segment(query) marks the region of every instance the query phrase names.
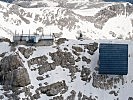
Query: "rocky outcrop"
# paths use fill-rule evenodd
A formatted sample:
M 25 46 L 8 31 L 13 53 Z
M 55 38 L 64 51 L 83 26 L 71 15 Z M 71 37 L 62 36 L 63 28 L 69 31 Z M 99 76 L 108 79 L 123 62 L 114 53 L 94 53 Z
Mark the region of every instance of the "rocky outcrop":
M 121 14 L 122 15 L 126 14 L 125 13 L 125 9 L 126 9 L 123 4 L 118 4 L 109 6 L 108 7 L 101 10 L 96 14 L 94 20 L 95 18 L 94 23 L 95 27 L 102 29 L 102 28 L 107 21 L 111 18 L 116 17 L 116 16 Z
M 81 76 L 81 80 L 88 82 L 90 82 L 90 81 L 92 77 L 90 75 L 91 72 L 89 68 L 82 67 L 81 73 L 80 78 Z
M 70 93 L 72 94 L 66 98 L 68 99 L 66 100 L 75 100 L 76 93 L 73 89 Z
M 11 55 L 4 57 L 0 62 L 1 73 L 3 70 L 5 74 L 6 72 L 11 71 L 18 68 L 19 67 L 23 67 L 24 66 L 23 63 L 22 63 L 20 58 L 18 57 L 20 56 L 15 55 Z
M 29 67 L 32 65 L 37 64 L 38 65 L 42 65 L 46 63 L 48 58 L 44 55 L 42 56 L 30 59 L 28 62 Z
M 133 100 L 133 97 L 129 97 L 128 100 Z
M 0 57 L 4 57 L 6 53 L 5 51 L 4 53 L 0 54 Z
M 109 92 L 109 94 L 113 94 L 114 96 L 118 96 L 118 93 L 117 92 L 112 90 L 112 91 Z
M 65 41 L 69 41 L 65 38 L 59 38 L 56 43 L 58 45 L 63 44 L 61 43 L 65 43 Z
M 27 85 L 30 84 L 30 81 L 28 73 L 26 68 L 24 68 L 24 66 L 22 62 L 21 61 L 20 57 L 17 55 L 10 55 L 5 57 L 1 60 L 0 65 L 0 76 L 1 84 L 2 84 L 8 87 L 8 86 L 12 87 L 14 86 L 18 87 L 22 87 Z
M 85 95 L 81 92 L 79 90 L 78 96 L 78 100 L 97 100 L 97 99 L 92 97 L 92 96 L 89 97 Z M 96 95 L 95 97 L 97 97 Z
M 61 50 L 57 50 L 59 51 L 53 53 L 49 53 L 49 55 L 50 55 L 52 59 L 58 67 L 58 65 L 61 65 L 62 67 L 66 67 L 68 65 L 75 65 L 75 61 L 73 55 L 69 52 L 62 52 Z
M 110 77 L 107 75 L 102 75 L 96 74 L 94 71 L 92 75 L 93 76 L 93 80 L 92 85 L 93 87 L 107 90 L 111 89 L 115 86 L 114 85 L 121 82 L 122 86 L 124 83 L 124 81 L 123 76 L 120 76 Z
M 81 47 L 73 46 L 72 45 L 72 49 L 73 49 L 77 52 L 83 52 L 83 49 Z
M 55 62 L 51 63 L 48 63 L 47 59 L 49 59 L 44 55 L 42 56 L 30 59 L 28 62 L 29 67 L 31 67 L 32 64 L 33 65 L 37 64 L 39 67 L 38 66 L 38 71 L 39 75 L 45 74 L 44 73 L 55 69 L 56 67 L 56 66 Z M 33 68 L 31 68 L 31 69 L 32 69 Z M 36 70 L 36 69 L 35 68 L 35 70 Z
M 70 74 L 71 73 L 70 77 L 71 75 L 71 79 L 72 81 L 75 77 L 75 75 L 74 77 L 75 73 L 79 71 L 76 65 L 75 64 L 75 60 L 73 55 L 69 52 L 62 52 L 61 50 L 57 50 L 59 51 L 53 53 L 49 53 L 49 54 L 54 62 L 55 65 L 58 66 L 60 65 L 61 67 L 69 69 Z
M 39 89 L 38 90 L 42 93 L 47 95 L 48 96 L 54 96 L 58 94 L 58 93 L 63 94 L 68 90 L 68 86 L 66 85 L 65 81 L 61 81 L 61 82 L 54 83 L 50 85 L 39 87 Z
M 23 47 L 19 47 L 18 50 L 23 54 L 25 58 L 28 58 L 32 55 L 35 50 L 36 49 L 31 48 L 27 48 L 27 49 Z
M 10 74 L 13 74 L 13 80 L 11 77 L 12 82 L 13 81 L 12 85 L 18 87 L 23 87 L 28 85 L 29 83 L 30 85 L 30 81 L 28 73 L 26 68 L 20 68 L 13 71 L 14 72 Z
M 95 54 L 94 53 L 98 48 L 98 43 L 94 42 L 94 43 L 87 44 L 83 47 L 88 50 L 87 52 L 91 55 Z
M 52 97 L 54 98 L 49 100 L 64 100 L 64 98 L 61 94 L 60 96 Z
M 1 37 L 0 42 L 6 42 L 10 43 L 11 42 L 10 39 L 6 38 L 2 38 Z
M 92 61 L 85 56 L 83 56 L 82 59 L 82 61 L 84 61 L 88 64 Z

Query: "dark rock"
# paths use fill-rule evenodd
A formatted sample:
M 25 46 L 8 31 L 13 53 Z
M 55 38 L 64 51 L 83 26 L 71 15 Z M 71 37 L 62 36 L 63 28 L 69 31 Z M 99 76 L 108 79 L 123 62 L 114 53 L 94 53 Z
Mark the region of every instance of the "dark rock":
M 72 94 L 66 98 L 68 99 L 66 100 L 75 100 L 76 93 L 73 89 L 70 93 Z
M 98 43 L 94 42 L 95 43 L 91 43 L 87 45 L 86 44 L 84 48 L 87 49 L 89 50 L 87 52 L 91 55 L 93 55 L 95 51 L 96 51 L 98 47 Z
M 36 78 L 38 81 L 43 80 L 45 79 L 41 76 L 39 76 Z
M 15 86 L 20 87 L 23 86 L 21 87 L 26 86 L 31 83 L 30 82 L 30 81 L 28 73 L 26 68 L 22 68 L 14 70 L 12 74 L 14 76 L 11 77 L 12 85 Z
M 81 99 L 82 95 L 82 92 L 79 91 L 78 96 L 78 100 L 83 100 Z
M 83 49 L 81 47 L 73 46 L 72 45 L 72 49 L 73 49 L 77 52 L 83 52 Z
M 65 43 L 65 41 L 69 41 L 65 38 L 59 38 L 56 43 L 58 45 L 63 44 L 61 43 Z
M 99 71 L 99 67 L 95 67 L 94 69 L 95 71 Z
M 43 83 L 46 85 L 48 85 L 48 82 Z
M 47 78 L 51 77 L 47 74 L 46 76 L 45 74 L 46 78 Z
M 109 94 L 114 94 L 114 96 L 118 96 L 118 92 L 117 94 L 116 92 L 112 90 L 112 91 L 109 92 Z
M 12 95 L 7 92 L 2 93 L 5 94 L 3 95 L 10 99 L 11 97 L 12 99 Z
M 1 37 L 0 42 L 6 42 L 11 43 L 10 39 L 6 38 L 2 38 Z
M 50 63 L 46 62 L 38 68 L 39 75 L 45 74 L 44 73 L 55 69 L 56 67 L 54 63 Z
M 88 65 L 91 61 L 91 60 L 84 56 L 82 57 L 82 61 L 85 61 Z
M 89 68 L 86 68 L 82 67 L 81 76 L 80 74 L 81 80 L 88 82 L 90 82 L 91 78 L 90 74 L 91 72 Z
M 75 74 L 78 70 L 78 69 L 75 65 L 74 67 L 75 63 L 75 60 L 73 55 L 69 52 L 62 52 L 61 50 L 57 50 L 59 51 L 53 53 L 49 53 L 49 54 L 57 67 L 58 66 L 60 65 L 61 67 L 69 69 L 69 73 L 70 72 L 72 77 L 70 78 L 73 78 L 72 81 L 74 78 L 74 72 Z
M 4 57 L 6 53 L 5 51 L 4 53 L 0 54 L 0 57 Z
M 74 61 L 78 62 L 82 59 L 79 57 Z
M 32 94 L 30 91 L 30 87 L 24 87 L 23 90 L 25 92 L 25 96 L 31 96 Z
M 28 58 L 34 53 L 32 52 L 36 50 L 32 48 L 27 48 L 27 49 L 23 47 L 19 47 L 18 50 L 23 54 L 25 58 Z
M 102 29 L 102 28 L 107 21 L 111 18 L 116 17 L 116 16 L 122 14 L 120 15 L 124 15 L 126 10 L 126 9 L 123 4 L 118 4 L 109 6 L 108 7 L 101 10 L 94 16 L 94 24 L 96 28 L 98 28 Z
M 39 83 L 39 86 L 42 86 L 42 83 Z
M 133 6 L 128 3 L 126 5 L 126 14 L 128 17 L 131 13 L 132 15 L 133 10 Z
M 34 89 L 34 86 L 32 85 L 29 87 L 32 89 Z
M 83 95 L 82 100 L 97 100 L 94 98 L 92 98 L 92 96 L 89 97 L 85 95 Z
M 79 56 L 81 54 L 79 53 L 74 50 L 72 50 L 72 53 L 76 55 L 77 56 Z
M 4 70 L 4 74 L 5 73 L 9 71 L 11 71 L 18 68 L 19 67 L 23 67 L 23 62 L 22 64 L 21 60 L 18 55 L 10 55 L 8 56 L 7 56 L 2 59 L 0 65 L 1 63 L 1 68 L 3 72 Z
M 60 96 L 52 97 L 54 98 L 49 100 L 64 100 L 64 98 L 61 94 Z
M 0 79 L 5 88 L 4 89 L 6 90 L 13 89 L 14 86 L 18 87 L 25 86 L 31 83 L 30 82 L 30 81 L 28 73 L 26 68 L 24 68 L 24 66 L 19 56 L 17 55 L 11 55 L 4 57 L 1 61 L 0 66 L 0 70 L 1 68 L 0 73 Z
M 54 83 L 50 85 L 48 85 L 44 87 L 45 86 L 39 87 L 39 89 L 41 92 L 42 93 L 47 95 L 48 96 L 54 96 L 58 94 L 59 93 L 60 93 L 65 89 L 66 89 L 67 86 L 66 85 L 64 81 L 62 82 L 60 82 Z
M 65 47 L 64 50 L 68 51 L 67 47 L 66 49 Z
M 39 99 L 40 98 L 40 94 L 34 94 L 33 97 L 35 99 Z
M 28 62 L 29 68 L 31 65 L 38 64 L 36 65 L 41 65 L 45 64 L 47 59 L 49 59 L 44 55 L 42 56 L 30 59 Z
M 3 95 L 0 95 L 0 98 L 1 100 L 5 98 L 4 97 Z
M 133 100 L 133 97 L 129 97 L 128 100 Z

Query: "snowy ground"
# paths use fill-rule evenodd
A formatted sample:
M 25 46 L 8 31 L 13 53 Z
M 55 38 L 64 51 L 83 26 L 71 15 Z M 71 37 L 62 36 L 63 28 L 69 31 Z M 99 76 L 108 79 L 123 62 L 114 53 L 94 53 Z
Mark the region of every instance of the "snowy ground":
M 48 54 L 50 52 L 54 52 L 58 51 L 53 47 L 55 46 L 39 47 L 32 47 L 36 49 L 33 54 L 29 59 L 24 58 L 24 57 L 18 50 L 14 52 L 19 52 L 20 57 L 23 59 L 24 63 L 25 66 L 28 71 L 31 81 L 31 83 L 35 88 L 31 90 L 33 94 L 35 91 L 35 89 L 39 87 L 38 83 L 42 83 L 48 82 L 48 84 L 51 84 L 60 81 L 65 80 L 66 83 L 68 87 L 68 91 L 62 96 L 65 98 L 70 95 L 71 90 L 75 90 L 77 94 L 75 100 L 79 100 L 77 96 L 79 91 L 83 93 L 84 95 L 88 96 L 92 96 L 92 98 L 99 97 L 95 100 L 107 100 L 108 97 L 108 100 L 113 100 L 119 98 L 119 100 L 128 100 L 129 97 L 133 97 L 133 75 L 132 69 L 133 70 L 132 64 L 133 56 L 132 47 L 133 49 L 133 43 L 132 41 L 118 40 L 82 40 L 84 41 L 76 40 L 70 40 L 68 41 L 67 41 L 63 44 L 59 46 L 63 51 L 64 46 L 65 47 L 67 47 L 70 53 L 72 49 L 73 44 L 74 46 L 83 47 L 84 44 L 87 44 L 95 42 L 102 43 L 107 43 L 128 44 L 128 49 L 129 54 L 128 61 L 128 75 L 124 75 L 124 85 L 122 85 L 122 81 L 118 82 L 120 83 L 114 84 L 118 87 L 116 89 L 114 88 L 107 90 L 93 87 L 92 84 L 92 82 L 93 78 L 89 83 L 81 80 L 79 71 L 76 74 L 76 79 L 73 80 L 73 82 L 71 82 L 70 74 L 68 69 L 62 68 L 61 66 L 57 66 L 56 69 L 43 74 L 41 76 L 45 77 L 45 75 L 49 75 L 51 77 L 47 78 L 43 79 L 45 80 L 39 81 L 36 78 L 38 75 L 39 77 L 37 69 L 36 71 L 31 71 L 29 67 L 28 66 L 27 61 L 30 59 L 41 56 L 41 55 L 45 55 L 48 57 L 48 61 L 51 62 L 53 62 Z M 82 61 L 75 63 L 78 64 L 79 68 L 83 65 L 91 69 L 91 75 L 94 71 L 94 67 L 98 67 L 97 63 L 99 55 L 99 51 L 97 50 L 92 56 L 86 53 L 81 53 L 81 56 L 85 56 L 91 58 L 91 62 L 92 63 L 88 64 Z M 10 45 L 9 47 L 7 43 L 0 43 L 1 53 L 6 52 L 10 52 Z M 49 97 L 43 94 L 39 100 L 48 100 L 53 97 Z M 118 96 L 114 96 L 113 94 L 109 94 L 109 92 L 112 90 L 118 91 Z M 24 95 L 25 94 L 20 94 L 21 99 Z M 112 75 L 108 77 L 117 77 Z M 38 67 L 35 65 L 31 67 Z M 22 46 L 26 48 L 28 47 L 24 46 Z M 2 90 L 1 93 L 3 93 Z M 19 47 L 21 47 L 20 45 Z M 80 45 L 81 44 L 83 45 Z

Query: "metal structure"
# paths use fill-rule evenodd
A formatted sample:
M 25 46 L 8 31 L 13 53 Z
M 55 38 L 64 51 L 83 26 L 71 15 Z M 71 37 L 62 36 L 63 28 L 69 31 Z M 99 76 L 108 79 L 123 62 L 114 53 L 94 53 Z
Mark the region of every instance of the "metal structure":
M 99 49 L 99 74 L 106 74 L 121 75 L 127 75 L 128 71 L 128 45 L 126 44 L 100 44 Z
M 42 46 L 46 46 L 53 45 L 54 40 L 54 36 L 50 34 L 51 35 L 47 35 L 41 34 L 43 35 L 35 34 L 30 34 L 30 30 L 29 29 L 29 34 L 23 34 L 23 30 L 22 29 L 22 34 L 19 35 L 18 33 L 17 35 L 15 30 L 15 35 L 13 37 L 13 43 L 18 44 L 24 45 L 28 45 L 31 46 L 29 45 Z

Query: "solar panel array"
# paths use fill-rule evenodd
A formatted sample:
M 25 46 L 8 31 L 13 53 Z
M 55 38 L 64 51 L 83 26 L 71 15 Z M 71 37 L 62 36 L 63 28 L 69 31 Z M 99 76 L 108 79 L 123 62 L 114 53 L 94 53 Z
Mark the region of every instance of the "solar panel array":
M 128 45 L 126 44 L 100 44 L 99 49 L 99 66 L 100 66 L 99 70 L 99 74 L 106 74 L 121 75 L 127 75 L 128 71 Z

